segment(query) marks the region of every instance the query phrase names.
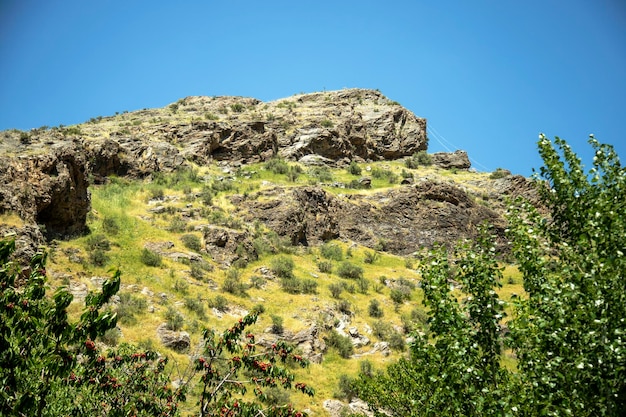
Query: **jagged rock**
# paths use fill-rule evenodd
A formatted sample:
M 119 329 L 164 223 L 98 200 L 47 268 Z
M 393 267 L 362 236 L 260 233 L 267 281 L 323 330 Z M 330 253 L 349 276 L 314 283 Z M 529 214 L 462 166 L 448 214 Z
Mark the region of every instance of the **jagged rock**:
M 26 224 L 46 226 L 42 233 L 50 238 L 73 236 L 84 232 L 86 227 L 86 217 L 90 207 L 84 149 L 80 145 L 70 144 L 54 145 L 47 153 L 8 158 L 0 164 L 0 212 L 15 211 Z
M 467 152 L 462 150 L 458 150 L 451 153 L 442 152 L 434 153 L 430 155 L 432 163 L 435 165 L 445 169 L 459 169 L 466 170 L 470 168 L 471 164 Z
M 212 257 L 216 261 L 225 265 L 229 265 L 239 259 L 243 259 L 246 261 L 252 260 L 257 258 L 257 254 L 253 244 L 253 240 L 248 231 L 242 231 L 220 226 L 208 225 L 202 229 L 204 234 L 205 249 Z
M 190 340 L 190 335 L 186 332 L 173 331 L 167 328 L 167 324 L 163 323 L 157 329 L 157 335 L 162 344 L 166 347 L 181 352 L 187 351 L 189 349 L 191 341 Z
M 242 217 L 249 221 L 259 220 L 280 235 L 289 238 L 293 244 L 312 245 L 333 239 L 346 239 L 371 248 L 377 247 L 384 241 L 385 250 L 400 255 L 408 255 L 423 247 L 431 247 L 436 243 L 452 244 L 460 239 L 474 237 L 475 226 L 486 220 L 495 225 L 504 243 L 504 221 L 496 212 L 475 202 L 466 192 L 452 184 L 424 181 L 414 185 L 367 195 L 349 195 L 343 198 L 337 197 L 317 187 L 296 187 L 285 197 L 283 190 L 271 190 L 263 194 L 264 201 L 254 201 L 239 209 Z
M 333 165 L 334 161 L 328 158 L 326 158 L 320 155 L 313 154 L 309 154 L 299 158 L 298 162 L 306 166 L 328 166 Z

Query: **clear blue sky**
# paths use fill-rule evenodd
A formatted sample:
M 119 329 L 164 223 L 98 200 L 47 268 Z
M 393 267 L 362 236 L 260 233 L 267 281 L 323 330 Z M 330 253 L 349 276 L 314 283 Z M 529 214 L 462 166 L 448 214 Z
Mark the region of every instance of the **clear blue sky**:
M 590 155 L 586 137 L 593 132 L 600 141 L 615 145 L 624 161 L 626 150 L 626 0 L 534 0 L 520 1 L 486 0 L 326 1 L 259 1 L 229 0 L 216 1 L 50 0 L 0 0 L 0 129 L 68 125 L 126 110 L 161 107 L 189 95 L 242 95 L 269 101 L 297 93 L 356 87 L 378 89 L 429 122 L 430 152 L 446 150 L 440 140 L 450 149 L 466 149 L 479 170 L 492 170 L 499 166 L 527 176 L 542 164 L 535 150 L 538 132 L 566 139 L 580 155 Z

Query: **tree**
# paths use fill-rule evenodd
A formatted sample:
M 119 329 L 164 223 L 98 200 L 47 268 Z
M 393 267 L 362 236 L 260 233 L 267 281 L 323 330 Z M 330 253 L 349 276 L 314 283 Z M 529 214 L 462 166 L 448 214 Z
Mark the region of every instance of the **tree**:
M 178 403 L 185 400 L 188 387 L 199 381 L 202 391 L 200 406 L 200 415 L 242 416 L 259 415 L 279 417 L 304 415 L 288 405 L 263 406 L 263 401 L 271 402 L 264 388 L 292 388 L 312 396 L 314 390 L 302 382 L 294 382 L 294 375 L 279 363 L 307 366 L 308 362 L 285 343 L 277 342 L 266 349 L 255 343 L 254 335 L 243 331 L 257 320 L 256 312 L 243 318 L 219 337 L 211 330 L 204 331 L 204 350 L 185 373 L 177 388 L 173 386 L 166 368 L 168 359 L 152 351 L 142 351 L 131 345 L 123 344 L 116 349 L 101 351 L 95 341 L 116 326 L 116 315 L 105 307 L 121 286 L 119 270 L 103 283 L 102 291 L 88 294 L 85 300 L 85 309 L 77 322 L 70 321 L 66 310 L 74 297 L 62 286 L 50 297 L 46 296 L 45 253 L 38 253 L 24 272 L 9 259 L 15 248 L 15 241 L 0 241 L 0 416 L 51 416 L 70 415 L 78 417 L 97 416 L 153 416 L 172 417 L 178 415 Z M 253 388 L 255 401 L 241 397 L 249 386 Z M 240 372 L 245 373 L 246 379 L 236 380 Z
M 539 142 L 539 150 L 545 165 L 540 171 L 538 191 L 549 216 L 543 216 L 539 210 L 522 201 L 512 206 L 508 217 L 511 224 L 509 231 L 514 253 L 524 277 L 524 288 L 529 298 L 518 302 L 515 320 L 511 324 L 512 346 L 516 351 L 523 390 L 520 390 L 520 408 L 529 415 L 618 416 L 626 409 L 626 270 L 626 172 L 612 146 L 599 144 L 592 136 L 589 141 L 594 150 L 593 168 L 586 174 L 579 158 L 565 141 L 556 138 L 554 144 L 541 134 Z
M 212 330 L 205 330 L 203 334 L 204 344 L 204 351 L 195 361 L 195 370 L 200 373 L 200 383 L 202 390 L 200 401 L 200 416 L 216 415 L 232 417 L 236 416 L 303 417 L 303 413 L 294 409 L 291 405 L 281 405 L 271 404 L 264 407 L 263 403 L 272 403 L 272 398 L 275 394 L 274 388 L 295 389 L 310 396 L 314 395 L 313 388 L 304 383 L 294 381 L 295 377 L 284 365 L 290 361 L 302 367 L 308 366 L 308 361 L 293 351 L 293 347 L 280 340 L 265 348 L 256 342 L 253 334 L 245 332 L 245 329 L 255 323 L 258 315 L 255 311 L 238 321 L 235 325 L 225 331 L 219 336 Z M 251 389 L 254 396 L 252 400 L 243 396 Z M 239 374 L 244 374 L 246 379 L 240 379 Z
M 415 340 L 410 349 L 410 355 L 389 366 L 385 373 L 380 372 L 374 376 L 361 374 L 354 385 L 359 397 L 369 403 L 379 417 L 389 413 L 394 416 L 465 416 L 504 415 L 509 397 L 509 376 L 507 371 L 500 367 L 501 340 L 500 333 L 503 305 L 494 290 L 500 286 L 501 272 L 495 260 L 493 239 L 484 228 L 479 237 L 470 247 L 466 245 L 458 247 L 453 257 L 444 247 L 436 248 L 429 253 L 422 269 L 422 287 L 424 291 L 424 304 L 429 308 L 431 340 L 419 333 L 413 333 Z M 450 277 L 461 283 L 461 293 L 454 291 L 449 284 Z
M 538 146 L 544 165 L 535 179 L 541 203 L 536 207 L 521 199 L 510 205 L 508 216 L 511 248 L 524 279 L 525 296 L 514 301 L 514 318 L 509 321 L 510 333 L 504 341 L 500 335 L 501 303 L 496 294 L 500 279 L 493 243 L 482 233 L 469 250 L 458 251 L 452 261 L 443 248 L 433 250 L 422 265 L 424 302 L 429 308 L 431 340 L 417 334 L 408 356 L 389 366 L 386 372 L 373 376 L 361 375 L 355 384 L 359 395 L 380 415 L 526 415 L 619 416 L 626 408 L 626 258 L 626 174 L 612 146 L 600 144 L 591 136 L 590 143 L 594 150 L 593 168 L 585 174 L 579 158 L 563 140 L 556 138 L 554 144 L 541 134 Z M 502 342 L 514 350 L 517 360 L 517 372 L 509 372 L 499 364 Z M 461 284 L 461 293 L 454 293 L 448 285 L 450 277 Z

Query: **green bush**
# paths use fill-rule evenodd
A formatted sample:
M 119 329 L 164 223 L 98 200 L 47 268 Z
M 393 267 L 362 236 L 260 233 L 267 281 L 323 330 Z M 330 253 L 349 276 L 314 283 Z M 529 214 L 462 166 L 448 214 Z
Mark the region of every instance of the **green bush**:
M 104 232 L 110 235 L 117 235 L 119 232 L 121 227 L 116 217 L 106 216 L 103 219 L 102 224 Z
M 350 403 L 355 396 L 356 398 L 356 393 L 353 387 L 353 379 L 345 374 L 340 374 L 337 389 L 333 394 L 334 397 Z
M 137 322 L 135 315 L 140 314 L 147 309 L 147 301 L 143 298 L 135 296 L 130 293 L 125 292 L 119 294 L 119 302 L 116 307 L 117 316 L 120 323 L 126 325 L 131 325 Z
M 343 285 L 342 285 L 338 283 L 330 283 L 328 287 L 332 297 L 337 299 L 340 298 L 341 294 L 343 290 Z
M 368 312 L 370 317 L 378 318 L 383 317 L 384 313 L 382 309 L 378 300 L 374 299 L 372 299 L 369 304 L 368 308 Z
M 370 251 L 365 251 L 364 260 L 365 263 L 370 264 L 374 264 L 380 257 L 379 253 L 378 252 Z
M 309 174 L 317 179 L 317 181 L 325 183 L 331 183 L 334 179 L 331 170 L 326 166 L 316 166 L 318 167 L 313 167 L 309 170 Z
M 277 157 L 273 157 L 265 163 L 265 169 L 274 173 L 275 174 L 286 174 L 289 170 L 289 165 L 281 158 Z
M 177 310 L 170 306 L 169 305 L 165 315 L 166 325 L 168 329 L 173 331 L 177 331 L 181 330 L 184 324 L 184 318 Z
M 293 259 L 291 257 L 283 255 L 279 255 L 271 260 L 270 269 L 274 274 L 280 278 L 293 278 L 293 270 L 295 266 Z
M 490 179 L 498 179 L 506 177 L 512 174 L 507 170 L 502 168 L 498 168 L 490 174 Z
M 147 266 L 155 267 L 159 267 L 162 263 L 162 259 L 161 255 L 146 248 L 144 248 L 141 253 L 140 259 L 143 264 Z
M 198 252 L 202 249 L 202 243 L 200 237 L 194 234 L 186 234 L 182 236 L 181 235 L 181 240 L 184 246 L 189 249 Z
M 99 250 L 106 251 L 110 250 L 110 241 L 102 234 L 96 234 L 94 235 L 90 235 L 86 240 L 86 245 L 88 250 L 91 251 Z
M 348 261 L 343 261 L 345 262 L 340 263 L 338 267 L 336 272 L 338 276 L 342 278 L 351 279 L 358 279 L 363 278 L 363 268 Z
M 110 259 L 109 257 L 104 250 L 98 248 L 94 250 L 89 253 L 89 260 L 91 264 L 95 266 L 102 267 L 106 265 L 109 261 Z
M 350 339 L 350 337 L 339 334 L 335 329 L 331 329 L 326 338 L 326 343 L 330 348 L 334 348 L 342 358 L 349 358 L 354 352 L 354 347 Z
M 191 311 L 197 314 L 200 319 L 205 319 L 206 315 L 204 307 L 204 303 L 197 296 L 196 298 L 186 297 L 184 301 L 185 307 Z
M 319 272 L 331 274 L 329 273 L 332 273 L 333 266 L 332 262 L 328 261 L 319 261 L 317 264 L 317 265 Z
M 320 246 L 320 252 L 323 257 L 327 259 L 338 261 L 343 261 L 343 251 L 341 247 L 337 244 L 333 242 L 326 242 Z
M 271 331 L 275 334 L 282 334 L 284 330 L 283 323 L 283 318 L 277 315 L 272 314 L 270 317 L 272 321 Z
M 350 165 L 348 167 L 347 171 L 352 175 L 358 176 L 361 175 L 362 170 L 360 166 L 355 161 L 351 161 Z
M 228 307 L 228 301 L 225 297 L 221 295 L 218 295 L 213 298 L 208 300 L 208 304 L 207 302 L 209 308 L 213 308 L 221 312 L 227 311 Z

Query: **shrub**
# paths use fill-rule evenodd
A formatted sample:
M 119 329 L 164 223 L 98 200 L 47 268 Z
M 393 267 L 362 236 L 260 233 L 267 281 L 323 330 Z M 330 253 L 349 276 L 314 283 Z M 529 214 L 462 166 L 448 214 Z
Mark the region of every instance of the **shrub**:
M 173 289 L 177 292 L 183 294 L 187 294 L 188 289 L 189 285 L 185 280 L 182 280 L 176 279 L 173 285 Z
M 291 182 L 295 182 L 299 176 L 302 171 L 302 170 L 299 166 L 295 165 L 289 167 L 287 174 L 287 179 Z
M 506 177 L 512 174 L 511 173 L 511 172 L 505 169 L 501 168 L 498 168 L 490 174 L 490 179 L 498 179 Z
M 389 336 L 388 340 L 389 346 L 391 349 L 399 351 L 404 351 L 406 348 L 406 342 L 404 338 L 401 334 L 396 331 L 393 331 Z
M 339 334 L 335 329 L 331 329 L 326 338 L 326 343 L 330 348 L 334 348 L 342 358 L 348 358 L 352 355 L 354 351 L 354 347 L 350 339 L 350 337 Z
M 327 259 L 338 261 L 343 261 L 343 251 L 341 247 L 337 244 L 332 242 L 325 242 L 320 248 L 320 252 L 323 257 Z
M 199 263 L 195 262 L 190 264 L 190 274 L 192 278 L 199 280 L 203 280 L 205 277 L 205 270 Z
M 300 280 L 300 292 L 304 294 L 316 294 L 317 292 L 317 288 L 318 284 L 315 280 L 311 279 L 304 279 Z
M 115 217 L 107 216 L 106 215 L 103 219 L 102 224 L 104 232 L 111 235 L 116 235 L 120 232 L 120 227 L 119 223 Z
M 362 171 L 360 166 L 355 161 L 351 161 L 351 162 L 347 169 L 350 174 L 353 175 L 357 176 L 361 175 L 361 173 Z
M 100 234 L 90 235 L 86 240 L 87 249 L 91 251 L 99 250 L 106 251 L 110 250 L 110 242 L 104 235 Z
M 196 298 L 186 297 L 184 301 L 184 304 L 186 308 L 193 312 L 197 314 L 199 318 L 204 319 L 206 316 L 203 302 L 199 299 L 201 298 Z
M 141 257 L 140 258 L 141 262 L 147 266 L 155 267 L 159 267 L 162 263 L 162 259 L 161 255 L 146 248 L 144 248 L 141 253 Z
M 202 247 L 202 243 L 200 237 L 194 234 L 186 234 L 182 236 L 181 235 L 181 240 L 184 246 L 191 250 L 198 252 L 200 251 Z
M 165 315 L 166 325 L 168 329 L 174 331 L 178 331 L 182 329 L 184 322 L 184 318 L 177 310 L 170 306 L 169 305 Z
M 256 275 L 255 275 L 250 278 L 250 285 L 252 288 L 261 289 L 265 284 L 266 283 L 266 279 L 260 276 Z
M 376 320 L 372 326 L 372 332 L 379 340 L 387 341 L 394 330 L 393 329 L 390 323 L 380 320 Z
M 357 283 L 358 289 L 361 294 L 367 294 L 370 284 L 368 280 L 366 278 L 362 277 L 357 279 Z
M 117 316 L 120 323 L 126 325 L 131 325 L 136 323 L 135 315 L 144 312 L 147 308 L 147 303 L 145 299 L 133 295 L 125 292 L 119 294 L 119 302 L 116 307 Z
M 349 403 L 357 395 L 353 387 L 353 379 L 345 374 L 340 374 L 337 389 L 338 389 L 333 395 L 334 397 L 345 401 Z
M 89 260 L 91 264 L 95 266 L 102 267 L 106 265 L 109 261 L 109 257 L 104 250 L 98 248 L 98 249 L 94 250 L 89 253 Z
M 230 107 L 233 112 L 239 113 L 244 111 L 245 110 L 245 106 L 243 104 L 239 103 L 235 103 L 230 106 Z
M 370 317 L 378 318 L 383 317 L 384 313 L 382 309 L 378 300 L 374 299 L 372 299 L 369 304 L 368 311 Z
M 246 289 L 244 284 L 241 281 L 241 273 L 239 269 L 233 267 L 227 271 L 227 275 L 222 285 L 222 290 L 229 293 L 236 295 L 240 295 L 244 294 Z
M 294 262 L 291 257 L 281 255 L 272 259 L 270 269 L 275 275 L 281 278 L 293 278 L 293 270 L 295 266 Z
M 374 264 L 380 257 L 379 253 L 372 251 L 366 251 L 364 257 L 364 262 L 368 264 Z
M 101 341 L 107 345 L 113 347 L 118 345 L 121 334 L 120 330 L 117 328 L 114 328 L 107 330 L 100 338 Z
M 328 183 L 333 181 L 333 177 L 332 172 L 327 166 L 317 166 L 319 167 L 314 167 L 310 169 L 309 174 L 314 177 L 320 182 Z
M 348 315 L 352 315 L 351 306 L 350 302 L 346 300 L 340 300 L 336 302 L 335 307 L 337 310 L 343 313 Z
M 336 283 L 330 283 L 328 287 L 330 291 L 332 297 L 337 299 L 340 298 L 341 294 L 343 290 L 343 285 Z
M 276 387 L 271 387 L 263 391 L 265 395 L 263 402 L 271 407 L 277 407 L 284 406 L 290 403 L 291 399 L 290 393 L 283 389 Z
M 332 121 L 328 119 L 325 119 L 321 121 L 321 126 L 327 128 L 331 128 L 333 127 L 333 123 Z
M 337 271 L 337 275 L 342 278 L 351 279 L 356 279 L 363 278 L 363 268 L 348 261 L 345 261 L 338 265 Z
M 270 317 L 272 321 L 271 332 L 275 334 L 282 334 L 284 330 L 283 323 L 283 318 L 277 315 L 276 315 L 271 314 Z
M 221 312 L 227 311 L 228 307 L 228 301 L 225 297 L 221 295 L 218 295 L 213 298 L 208 300 L 208 304 L 207 302 L 209 308 L 213 308 Z
M 289 170 L 289 165 L 281 158 L 277 157 L 273 157 L 265 163 L 265 169 L 270 171 L 276 174 L 286 174 Z
M 328 261 L 321 261 L 317 263 L 317 265 L 319 272 L 331 274 L 332 272 L 333 267 L 332 262 Z

